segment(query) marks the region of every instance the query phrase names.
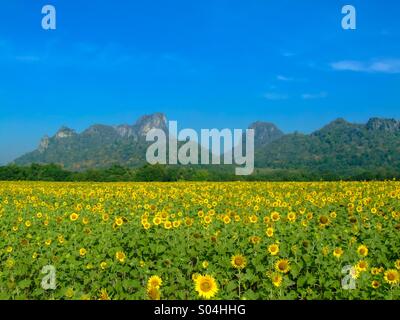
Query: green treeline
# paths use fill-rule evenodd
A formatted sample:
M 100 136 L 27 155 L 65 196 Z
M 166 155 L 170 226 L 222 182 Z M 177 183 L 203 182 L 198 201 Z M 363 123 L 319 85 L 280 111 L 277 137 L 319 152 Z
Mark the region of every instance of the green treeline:
M 381 168 L 370 170 L 357 169 L 339 172 L 320 171 L 316 171 L 301 169 L 297 170 L 293 169 L 256 169 L 252 175 L 248 176 L 235 176 L 233 166 L 176 166 L 154 165 L 145 165 L 139 168 L 128 168 L 118 165 L 114 165 L 108 168 L 102 169 L 92 169 L 80 172 L 68 171 L 55 164 L 42 165 L 38 164 L 34 164 L 27 166 L 8 165 L 0 167 L 0 181 L 81 181 L 104 182 L 129 181 L 161 181 L 165 182 L 172 181 L 285 181 L 321 181 L 356 180 L 360 181 L 369 180 L 383 180 L 400 179 L 400 173 L 390 168 Z

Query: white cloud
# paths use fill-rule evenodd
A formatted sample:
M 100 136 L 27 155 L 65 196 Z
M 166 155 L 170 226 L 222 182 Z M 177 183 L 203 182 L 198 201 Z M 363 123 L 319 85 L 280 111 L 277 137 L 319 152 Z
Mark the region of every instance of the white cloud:
M 288 51 L 284 51 L 283 53 L 282 51 L 282 56 L 284 57 L 288 57 L 287 58 L 295 56 L 296 54 L 292 52 Z
M 278 75 L 277 78 L 277 80 L 282 81 L 294 81 L 294 79 L 292 78 L 281 75 Z
M 286 94 L 282 94 L 270 92 L 268 92 L 264 94 L 264 97 L 268 100 L 285 100 L 289 98 Z
M 304 94 L 301 95 L 302 99 L 307 100 L 322 99 L 327 97 L 329 95 L 325 92 L 319 92 L 321 93 L 312 94 L 308 93 Z
M 350 60 L 341 61 L 332 63 L 331 66 L 334 70 L 343 71 L 363 72 L 372 73 L 389 73 L 393 74 L 396 73 L 400 73 L 400 59 L 383 59 L 381 60 L 375 60 L 370 62 L 366 62 Z

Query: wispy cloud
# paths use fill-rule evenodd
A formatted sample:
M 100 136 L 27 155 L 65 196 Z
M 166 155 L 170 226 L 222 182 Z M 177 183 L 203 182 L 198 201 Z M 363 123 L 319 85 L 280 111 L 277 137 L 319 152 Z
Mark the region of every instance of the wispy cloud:
M 290 81 L 294 81 L 296 79 L 289 77 L 288 77 L 281 75 L 277 75 L 277 80 L 282 81 L 286 81 L 286 82 Z
M 281 56 L 289 58 L 294 56 L 297 55 L 293 52 L 289 51 L 284 51 L 280 53 L 283 55 Z
M 302 99 L 307 100 L 322 99 L 327 97 L 328 96 L 327 92 L 322 92 L 314 94 L 306 93 L 301 95 Z
M 17 56 L 14 58 L 18 61 L 23 62 L 36 62 L 40 61 L 40 57 L 32 55 L 24 55 L 22 56 Z
M 370 62 L 357 61 L 353 60 L 347 60 L 331 63 L 331 67 L 335 70 L 342 71 L 363 72 L 370 73 L 392 73 L 390 74 L 400 73 L 400 59 L 383 59 L 379 60 L 375 60 Z
M 274 101 L 281 100 L 285 100 L 289 98 L 288 95 L 284 94 L 276 93 L 272 92 L 268 92 L 264 94 L 264 98 L 266 98 L 268 100 L 276 100 Z

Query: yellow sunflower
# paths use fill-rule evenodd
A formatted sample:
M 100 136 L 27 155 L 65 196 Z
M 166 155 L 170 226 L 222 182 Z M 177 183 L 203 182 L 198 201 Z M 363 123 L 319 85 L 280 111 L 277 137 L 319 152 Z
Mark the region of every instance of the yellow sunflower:
M 397 259 L 395 263 L 395 265 L 396 269 L 400 270 L 400 259 Z
M 110 300 L 110 298 L 106 290 L 107 289 L 101 289 L 100 291 L 99 300 Z
M 153 275 L 148 279 L 147 286 L 149 288 L 158 288 L 162 285 L 162 281 L 161 277 L 157 276 L 158 275 Z
M 326 216 L 323 215 L 319 217 L 319 221 L 320 225 L 321 226 L 323 227 L 328 225 L 329 223 L 329 218 Z
M 380 284 L 377 280 L 373 280 L 371 283 L 371 287 L 375 289 L 377 289 L 380 285 Z
M 268 229 L 267 227 L 266 234 L 268 237 L 273 237 L 274 233 L 274 229 L 270 227 Z
M 381 273 L 381 269 L 376 267 L 375 267 L 371 269 L 371 274 L 373 275 L 377 275 Z
M 339 258 L 343 255 L 343 249 L 339 247 L 340 248 L 335 248 L 333 252 L 334 257 Z
M 284 273 L 288 273 L 290 269 L 290 264 L 288 259 L 279 259 L 275 264 L 275 269 L 279 272 Z
M 279 252 L 279 246 L 277 244 L 273 244 L 269 246 L 268 249 L 269 253 L 274 256 L 278 254 Z
M 194 280 L 195 284 L 195 290 L 198 292 L 199 296 L 206 299 L 210 299 L 214 297 L 217 293 L 219 289 L 215 279 L 212 276 L 208 275 L 200 275 Z
M 277 212 L 275 211 L 271 213 L 271 217 L 272 221 L 276 222 L 280 220 L 280 214 Z
M 76 221 L 79 217 L 79 215 L 75 213 L 72 213 L 70 216 L 70 220 L 72 221 Z
M 124 225 L 123 224 L 123 219 L 120 217 L 119 217 L 115 219 L 115 225 L 120 226 Z
M 357 251 L 360 256 L 364 256 L 364 257 L 368 255 L 368 250 L 367 246 L 363 245 L 360 245 L 357 250 Z
M 81 248 L 79 251 L 80 256 L 83 257 L 86 255 L 87 251 L 85 248 Z
M 359 272 L 363 272 L 367 271 L 368 267 L 368 263 L 364 260 L 362 260 L 357 263 L 356 268 Z
M 276 287 L 280 287 L 282 283 L 283 278 L 282 277 L 280 274 L 274 274 L 271 276 L 271 280 L 274 286 Z
M 287 219 L 291 222 L 295 222 L 296 220 L 296 214 L 294 212 L 290 212 L 287 216 Z
M 391 270 L 387 270 L 384 274 L 384 280 L 388 283 L 394 285 L 398 283 L 399 283 L 400 276 L 398 271 L 394 269 L 389 269 Z
M 231 261 L 232 266 L 237 269 L 242 269 L 246 266 L 247 262 L 246 258 L 242 255 L 239 254 L 232 256 Z
M 155 287 L 150 287 L 148 288 L 147 289 L 147 294 L 149 299 L 154 300 L 160 300 L 161 296 L 161 292 L 160 292 L 159 288 Z
M 115 256 L 118 261 L 120 262 L 124 262 L 126 257 L 125 253 L 121 251 L 117 251 L 119 252 L 116 252 Z

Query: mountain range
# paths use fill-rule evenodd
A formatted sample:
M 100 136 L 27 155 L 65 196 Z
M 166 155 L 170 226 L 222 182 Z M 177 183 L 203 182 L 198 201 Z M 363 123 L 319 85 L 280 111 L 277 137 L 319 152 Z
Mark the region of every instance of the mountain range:
M 294 133 L 286 134 L 272 123 L 257 121 L 248 127 L 255 130 L 255 168 L 282 169 L 298 169 L 316 171 L 350 172 L 362 169 L 371 171 L 383 168 L 398 172 L 400 168 L 400 122 L 394 119 L 371 118 L 367 123 L 363 124 L 350 123 L 343 119 L 337 119 L 311 134 Z M 161 113 L 146 115 L 137 120 L 133 125 L 124 125 L 112 126 L 96 124 L 79 133 L 67 127 L 61 127 L 53 137 L 43 136 L 37 149 L 14 160 L 14 164 L 23 165 L 34 163 L 57 163 L 70 170 L 83 170 L 93 168 L 102 168 L 117 164 L 129 167 L 136 167 L 144 164 L 147 146 L 151 143 L 145 141 L 145 135 L 152 127 L 167 130 L 167 123 L 166 116 Z

